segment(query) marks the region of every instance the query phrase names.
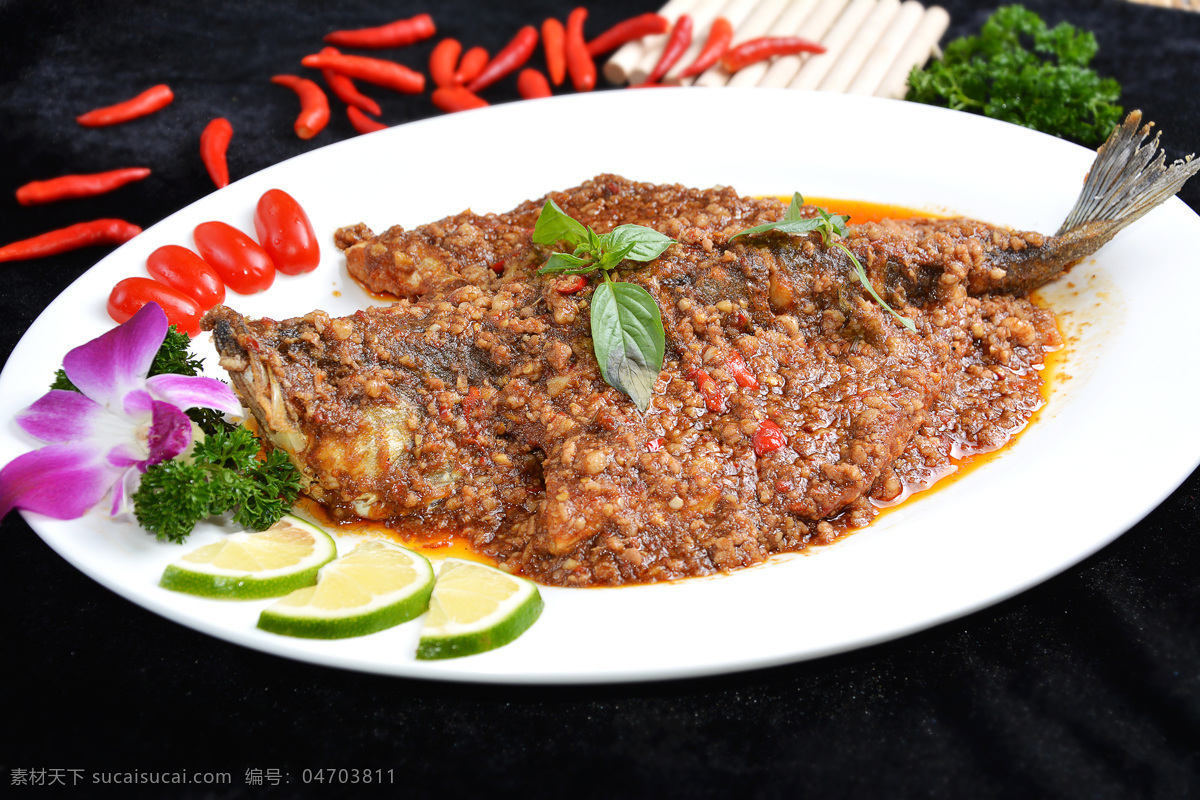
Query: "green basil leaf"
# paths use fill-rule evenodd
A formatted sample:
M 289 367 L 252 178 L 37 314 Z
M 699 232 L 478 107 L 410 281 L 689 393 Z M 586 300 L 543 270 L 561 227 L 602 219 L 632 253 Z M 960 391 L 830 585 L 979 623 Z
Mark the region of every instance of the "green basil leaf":
M 624 251 L 622 258 L 646 263 L 656 258 L 673 244 L 675 240 L 649 227 L 631 224 L 625 224 L 618 227 L 604 237 L 606 247 L 614 251 Z
M 603 242 L 597 264 L 600 269 L 611 270 L 619 266 L 621 262 L 627 258 L 634 246 L 631 242 L 624 247 L 619 249 L 612 248 L 605 242 Z
M 770 223 L 766 223 L 740 232 L 730 237 L 730 241 L 741 236 L 748 236 L 770 231 L 777 231 L 788 234 L 798 234 L 807 233 L 820 228 L 826 224 L 819 218 L 805 218 L 803 219 L 785 219 Z
M 594 262 L 567 253 L 558 252 L 551 254 L 543 266 L 538 270 L 539 274 L 558 273 L 578 273 L 589 272 L 597 268 Z
M 535 223 L 532 241 L 538 244 L 553 245 L 560 241 L 565 241 L 572 245 L 578 246 L 588 241 L 588 228 L 568 215 L 552 200 L 547 200 Z
M 783 219 L 751 228 L 731 236 L 730 241 L 740 236 L 753 235 L 769 231 L 776 231 L 788 234 L 804 234 L 815 230 L 820 232 L 824 243 L 828 244 L 832 235 L 845 236 L 848 232 L 846 225 L 850 217 L 843 215 L 834 215 L 823 209 L 818 209 L 818 216 L 811 218 L 801 218 L 801 212 L 804 202 L 802 194 L 795 192 Z
M 603 254 L 605 249 L 601 237 L 589 226 L 585 228 L 587 241 L 585 246 L 594 258 L 600 258 Z
M 829 233 L 835 234 L 841 237 L 845 237 L 848 233 L 848 229 L 846 225 L 850 217 L 846 215 L 835 215 L 831 214 L 824 209 L 820 209 L 821 219 L 827 223 Z M 827 233 L 822 236 L 827 245 L 829 238 L 829 234 Z
M 801 210 L 804 204 L 803 196 L 798 192 L 795 192 L 787 210 L 786 210 L 784 219 L 792 221 L 801 219 Z
M 628 395 L 643 412 L 648 408 L 656 378 L 661 370 L 665 351 L 665 335 L 660 312 L 652 296 L 640 286 L 626 282 L 613 282 L 607 279 L 595 289 L 591 300 L 590 322 L 595 354 L 603 377 L 608 384 Z

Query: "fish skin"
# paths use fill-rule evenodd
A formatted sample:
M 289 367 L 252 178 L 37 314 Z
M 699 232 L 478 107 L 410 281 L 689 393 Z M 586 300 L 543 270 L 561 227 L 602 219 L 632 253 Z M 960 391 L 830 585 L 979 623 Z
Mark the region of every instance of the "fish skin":
M 547 195 L 601 233 L 627 221 L 650 225 L 678 240 L 659 260 L 620 275 L 650 291 L 662 311 L 668 351 L 651 406 L 644 415 L 602 380 L 590 350 L 586 304 L 592 289 L 564 296 L 535 271 L 550 251 L 527 241 L 543 197 L 507 215 L 464 215 L 375 239 L 361 225 L 338 232 L 353 275 L 398 287 L 398 303 L 334 320 L 318 312 L 288 321 L 250 320 L 218 307 L 205 318 L 236 388 L 270 440 L 298 463 L 313 497 L 346 513 L 376 519 L 417 519 L 435 528 L 459 526 L 478 550 L 544 583 L 587 585 L 650 581 L 733 569 L 831 538 L 872 518 L 872 504 L 955 448 L 991 448 L 995 431 L 1019 428 L 1036 407 L 1040 355 L 1059 344 L 1052 316 L 1016 296 L 1066 270 L 1101 237 L 1081 226 L 1052 237 L 964 220 L 893 221 L 852 227 L 845 240 L 885 299 L 917 323 L 910 335 L 859 284 L 844 253 L 813 235 L 788 237 L 775 233 L 729 242 L 734 233 L 783 215 L 780 201 L 736 197 L 730 189 L 680 190 L 602 176 L 578 188 Z M 788 447 L 758 456 L 750 434 L 768 417 L 787 433 Z M 623 217 L 616 196 L 676 197 L 672 217 L 647 216 L 636 201 Z M 966 411 L 983 418 L 1005 397 L 1027 398 L 981 434 L 955 416 Z M 724 391 L 726 408 L 714 412 L 688 376 L 705 369 Z M 725 364 L 738 352 L 764 384 L 755 390 L 736 384 Z M 998 319 L 1003 322 L 983 338 L 971 332 Z M 916 444 L 936 454 L 922 463 L 911 448 Z M 390 439 L 380 428 L 408 431 Z
M 475 357 L 472 341 L 451 332 L 453 326 L 462 324 L 462 315 L 444 303 L 432 308 L 410 307 L 372 310 L 336 320 L 320 311 L 282 322 L 249 320 L 220 305 L 204 318 L 235 388 L 271 445 L 286 452 L 301 472 L 305 493 L 321 502 L 353 511 L 356 516 L 372 519 L 425 512 L 445 499 L 459 478 L 447 454 L 461 449 L 488 453 L 489 443 L 463 424 L 427 431 L 429 419 L 436 419 L 441 396 L 461 379 L 476 385 L 484 384 L 488 363 Z M 506 471 L 492 469 L 516 485 L 515 467 Z M 480 490 L 497 495 L 493 485 Z

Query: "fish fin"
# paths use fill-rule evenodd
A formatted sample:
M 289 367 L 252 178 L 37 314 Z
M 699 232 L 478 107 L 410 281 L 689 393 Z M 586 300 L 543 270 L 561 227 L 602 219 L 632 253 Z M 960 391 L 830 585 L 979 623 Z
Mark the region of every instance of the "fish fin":
M 1117 233 L 1178 192 L 1185 182 L 1200 171 L 1200 160 L 1194 160 L 1191 155 L 1166 167 L 1164 154 L 1158 150 L 1158 133 L 1148 147 L 1143 144 L 1153 126 L 1152 121 L 1140 126 L 1142 115 L 1140 110 L 1133 110 L 1100 148 L 1075 205 L 1056 234 L 1061 237 L 1086 227 L 1088 238 L 1098 237 L 1101 243 L 1108 241 Z

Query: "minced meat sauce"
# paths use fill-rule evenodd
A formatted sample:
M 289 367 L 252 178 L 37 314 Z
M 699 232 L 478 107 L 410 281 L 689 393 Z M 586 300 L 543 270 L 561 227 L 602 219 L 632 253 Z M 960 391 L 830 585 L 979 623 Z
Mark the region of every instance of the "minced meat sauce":
M 309 493 L 337 517 L 381 520 L 413 535 L 439 537 L 452 530 L 503 567 L 549 584 L 578 586 L 651 582 L 732 570 L 832 540 L 871 521 L 880 507 L 948 472 L 953 458 L 998 448 L 1025 425 L 1042 402 L 1040 369 L 1047 353 L 1061 344 L 1053 315 L 1020 293 L 987 291 L 988 281 L 1013 281 L 1012 263 L 989 260 L 1039 246 L 1045 238 L 957 219 L 854 224 L 845 240 L 889 305 L 913 321 L 912 333 L 864 289 L 846 259 L 815 236 L 729 237 L 784 213 L 779 200 L 740 197 L 731 190 L 637 184 L 615 176 L 601 176 L 569 191 L 550 194 L 567 213 L 601 233 L 625 222 L 652 226 L 679 242 L 653 263 L 615 276 L 644 286 L 661 309 L 667 341 L 664 365 L 645 413 L 602 380 L 591 349 L 588 309 L 592 288 L 564 294 L 560 279 L 536 273 L 552 249 L 531 244 L 529 235 L 545 197 L 500 215 L 467 212 L 409 231 L 396 227 L 378 237 L 361 225 L 337 233 L 351 273 L 372 291 L 394 294 L 397 303 L 335 320 L 320 312 L 281 322 L 247 320 L 224 308 L 206 317 L 234 383 L 275 446 L 286 448 L 305 474 Z

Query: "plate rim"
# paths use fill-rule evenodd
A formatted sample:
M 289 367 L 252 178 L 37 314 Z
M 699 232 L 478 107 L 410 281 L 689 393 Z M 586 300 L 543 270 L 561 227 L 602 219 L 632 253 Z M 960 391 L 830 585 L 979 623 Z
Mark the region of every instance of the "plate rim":
M 731 657 L 685 668 L 631 669 L 622 672 L 582 670 L 570 675 L 531 672 L 518 674 L 461 668 L 445 661 L 430 667 L 409 659 L 402 670 L 370 667 L 347 657 L 315 657 L 310 649 L 276 641 L 277 647 L 263 646 L 260 637 L 234 634 L 217 624 L 203 624 L 172 606 L 149 606 L 121 584 L 81 560 L 76 550 L 56 546 L 57 536 L 43 532 L 48 519 L 25 511 L 19 512 L 39 537 L 75 568 L 126 599 L 168 619 L 208 635 L 268 653 L 327 666 L 404 677 L 455 682 L 528 684 L 533 683 L 598 684 L 700 677 L 759 669 L 807 660 L 865 647 L 908 635 L 972 613 L 1015 596 L 1076 565 L 1115 540 L 1169 496 L 1200 465 L 1200 452 L 1193 452 L 1189 468 L 1171 486 L 1158 486 L 1158 499 L 1150 505 L 1062 563 L 1004 593 L 982 597 L 973 605 L 960 605 L 939 616 L 926 617 L 905 627 L 895 627 L 874 637 L 799 654 L 782 650 L 750 663 Z M 412 137 L 411 131 L 482 124 L 478 117 L 536 116 L 533 111 L 555 112 L 578 105 L 636 104 L 646 102 L 611 92 L 601 92 L 590 95 L 569 95 L 541 100 L 506 104 L 456 115 L 425 118 L 363 137 L 340 141 L 275 164 L 191 203 L 148 228 L 136 247 L 150 243 L 173 220 L 183 219 L 233 198 L 273 176 L 297 169 L 298 163 L 322 153 L 328 154 L 363 147 L 357 142 Z M 1055 147 L 1067 146 L 1092 156 L 1091 150 L 998 121 L 901 101 L 781 90 L 687 89 L 675 90 L 687 103 L 702 107 L 712 98 L 749 106 L 779 102 L 785 97 L 831 113 L 865 104 L 868 109 L 890 109 L 902 117 L 913 116 L 941 120 L 967 118 L 989 130 L 1004 131 L 1000 138 L 1011 136 L 1031 142 L 1053 140 Z M 42 311 L 14 347 L 0 373 L 0 388 L 17 379 L 9 373 L 12 364 L 23 362 L 30 332 L 41 328 L 42 320 L 91 275 L 107 270 L 130 254 L 132 243 L 115 250 L 76 279 Z M 1200 218 L 1177 198 L 1172 198 L 1158 214 L 1165 210 L 1200 225 Z M 741 580 L 737 577 L 771 566 L 775 559 L 766 565 L 719 576 L 715 580 Z M 618 589 L 586 590 L 632 592 L 650 587 L 622 587 Z M 857 541 L 871 526 L 842 541 Z M 544 592 L 580 591 L 541 587 Z

